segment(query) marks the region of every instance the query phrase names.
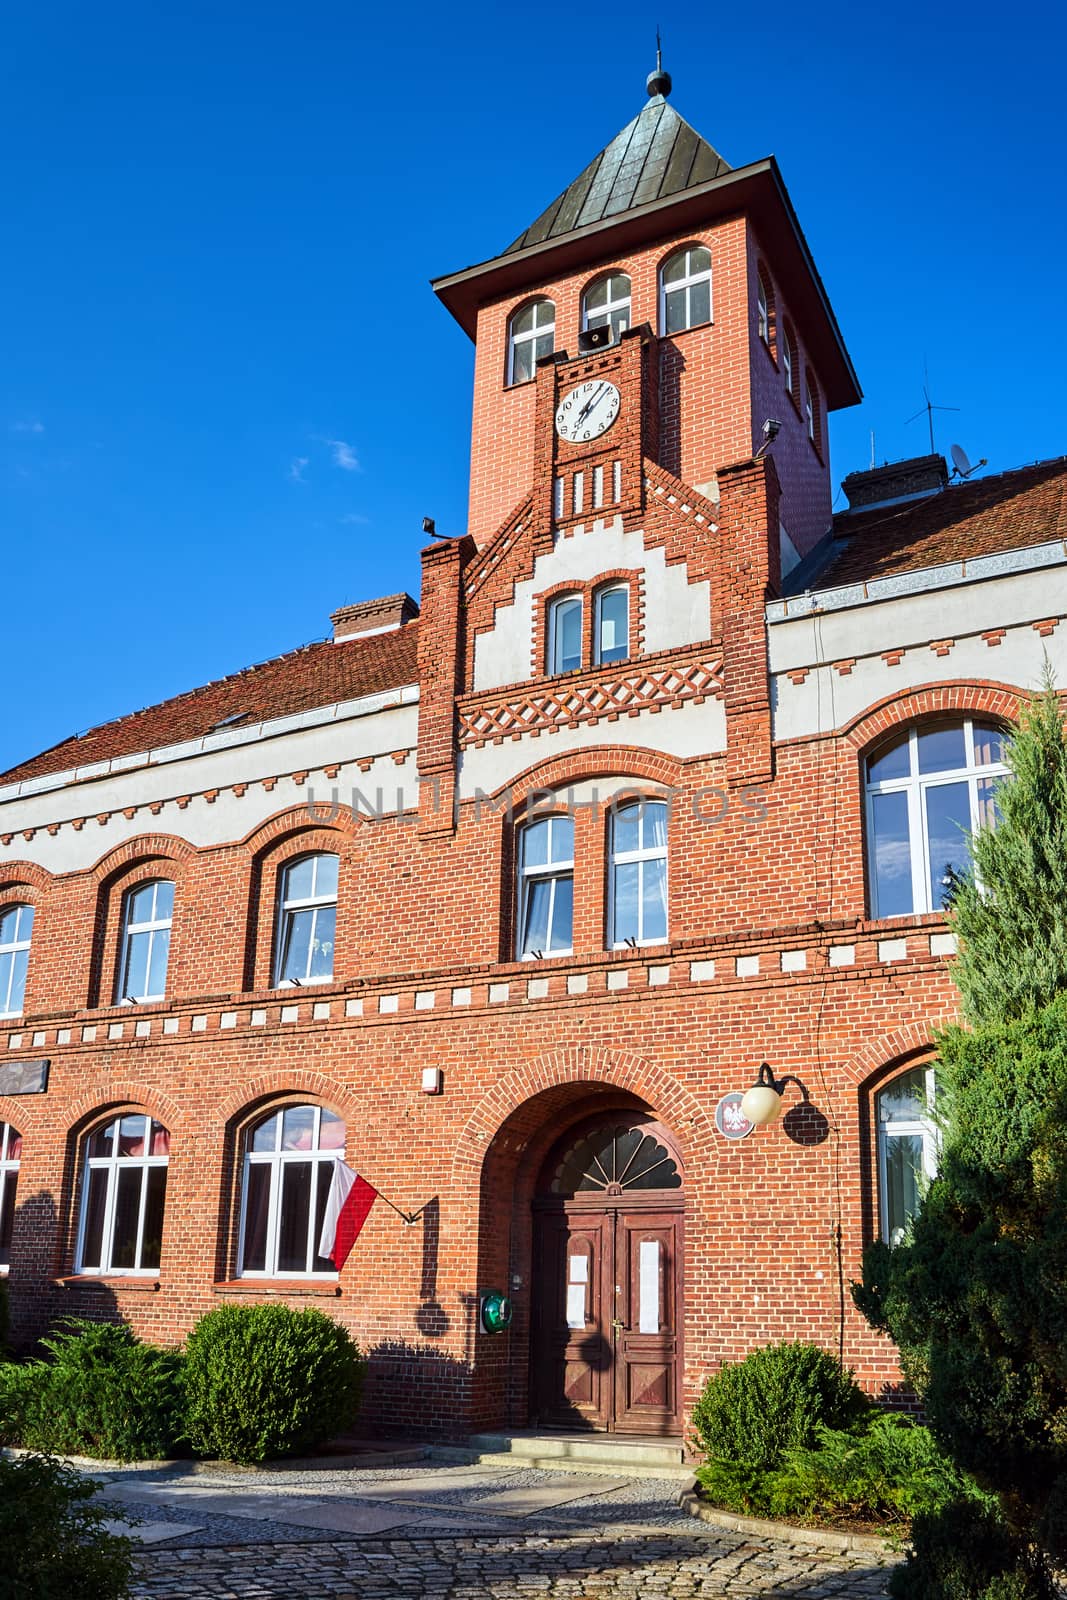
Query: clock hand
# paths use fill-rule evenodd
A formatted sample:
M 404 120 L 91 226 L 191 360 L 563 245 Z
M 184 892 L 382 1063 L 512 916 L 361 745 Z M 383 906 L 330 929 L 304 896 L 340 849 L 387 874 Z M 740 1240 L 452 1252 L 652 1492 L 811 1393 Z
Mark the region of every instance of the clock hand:
M 583 407 L 578 416 L 575 426 L 580 426 L 591 409 L 593 409 L 600 396 L 603 389 L 603 383 L 601 382 L 594 393 L 589 399 Z

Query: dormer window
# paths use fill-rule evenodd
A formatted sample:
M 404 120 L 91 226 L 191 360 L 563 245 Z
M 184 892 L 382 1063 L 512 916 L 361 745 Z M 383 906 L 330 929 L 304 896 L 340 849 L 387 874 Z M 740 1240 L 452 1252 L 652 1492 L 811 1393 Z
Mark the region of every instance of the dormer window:
M 711 253 L 703 246 L 691 246 L 674 253 L 664 264 L 661 271 L 661 325 L 667 336 L 711 321 Z
M 613 273 L 601 278 L 584 293 L 582 305 L 583 327 L 588 330 L 610 325 L 613 343 L 618 341 L 620 334 L 631 326 L 631 281 L 628 275 L 621 273 Z
M 582 600 L 580 596 L 568 595 L 550 603 L 547 621 L 547 634 L 548 648 L 547 671 L 551 676 L 578 670 L 582 665 Z
M 554 353 L 555 307 L 551 300 L 543 298 L 528 303 L 513 314 L 509 327 L 508 362 L 508 385 L 515 385 L 527 382 L 533 379 L 537 362 Z
M 596 664 L 605 664 L 625 659 L 629 654 L 629 593 L 626 585 L 618 585 L 601 589 L 596 596 L 594 648 Z

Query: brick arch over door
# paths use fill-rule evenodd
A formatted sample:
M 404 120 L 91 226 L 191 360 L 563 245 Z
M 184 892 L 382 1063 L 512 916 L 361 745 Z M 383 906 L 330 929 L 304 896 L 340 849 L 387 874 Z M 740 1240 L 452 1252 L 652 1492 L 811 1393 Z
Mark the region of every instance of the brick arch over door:
M 460 1134 L 453 1155 L 452 1178 L 459 1189 L 479 1180 L 487 1152 L 508 1123 L 526 1104 L 554 1088 L 567 1085 L 604 1086 L 632 1096 L 648 1104 L 675 1133 L 682 1146 L 687 1164 L 715 1162 L 718 1156 L 714 1126 L 701 1104 L 677 1079 L 647 1059 L 625 1052 L 578 1045 L 543 1053 L 531 1062 L 516 1066 L 500 1078 L 484 1096 Z
M 603 1109 L 605 1115 L 647 1110 L 670 1129 L 679 1144 L 685 1172 L 704 1172 L 714 1184 L 721 1155 L 711 1120 L 690 1091 L 668 1072 L 638 1055 L 588 1046 L 569 1046 L 546 1052 L 504 1074 L 480 1102 L 457 1139 L 452 1166 L 453 1203 L 459 1209 L 468 1195 L 478 1206 L 477 1280 L 481 1286 L 507 1285 L 515 1273 L 523 1279 L 516 1319 L 507 1347 L 493 1345 L 479 1358 L 478 1415 L 473 1426 L 521 1425 L 529 1416 L 529 1289 L 533 1264 L 532 1199 L 537 1173 L 550 1146 L 568 1124 Z M 695 1274 L 709 1247 L 709 1222 L 698 1200 L 698 1185 L 687 1183 L 683 1276 Z

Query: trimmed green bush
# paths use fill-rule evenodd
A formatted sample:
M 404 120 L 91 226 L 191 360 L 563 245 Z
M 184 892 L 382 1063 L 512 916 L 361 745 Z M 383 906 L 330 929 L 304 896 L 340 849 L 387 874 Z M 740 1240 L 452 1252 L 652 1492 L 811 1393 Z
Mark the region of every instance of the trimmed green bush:
M 851 1376 L 831 1355 L 812 1343 L 796 1342 L 770 1345 L 754 1350 L 740 1363 L 725 1363 L 706 1384 L 691 1416 L 699 1445 L 709 1460 L 727 1460 L 758 1472 L 778 1465 L 788 1447 L 814 1445 L 819 1426 L 846 1429 L 866 1415 L 871 1405 Z
M 36 1450 L 130 1461 L 157 1458 L 172 1454 L 181 1429 L 180 1353 L 139 1342 L 127 1326 L 69 1318 L 52 1336 L 41 1341 L 52 1360 L 0 1366 L 0 1441 Z
M 97 1485 L 45 1455 L 0 1460 L 0 1596 L 21 1600 L 122 1600 L 129 1595 L 132 1566 L 130 1541 L 107 1533 L 102 1525 L 107 1513 L 102 1507 L 90 1503 Z
M 359 1351 L 344 1328 L 317 1309 L 294 1310 L 278 1304 L 224 1305 L 202 1317 L 190 1334 L 185 1353 L 186 1438 L 198 1453 L 248 1463 L 304 1451 L 344 1431 L 355 1420 L 365 1367 Z
M 902 1528 L 912 1518 L 967 1501 L 992 1502 L 939 1449 L 927 1429 L 898 1414 L 877 1413 L 851 1431 L 818 1427 L 815 1446 L 790 1446 L 775 1469 L 754 1469 L 746 1463 L 713 1459 L 696 1474 L 709 1501 L 736 1512 L 805 1520 L 860 1519 Z

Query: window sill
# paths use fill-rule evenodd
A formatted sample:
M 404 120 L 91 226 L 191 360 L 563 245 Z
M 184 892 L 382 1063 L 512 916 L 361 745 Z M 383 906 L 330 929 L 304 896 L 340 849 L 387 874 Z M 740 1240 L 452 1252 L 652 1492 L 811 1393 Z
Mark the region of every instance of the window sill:
M 160 1281 L 156 1278 L 135 1276 L 131 1277 L 90 1274 L 76 1274 L 63 1277 L 58 1277 L 53 1280 L 55 1286 L 65 1289 L 103 1289 L 110 1292 L 127 1292 L 154 1293 L 160 1291 Z
M 212 1292 L 221 1295 L 273 1295 L 277 1296 L 308 1295 L 324 1297 L 340 1297 L 341 1290 L 339 1282 L 304 1279 L 244 1279 L 215 1281 L 212 1285 Z

